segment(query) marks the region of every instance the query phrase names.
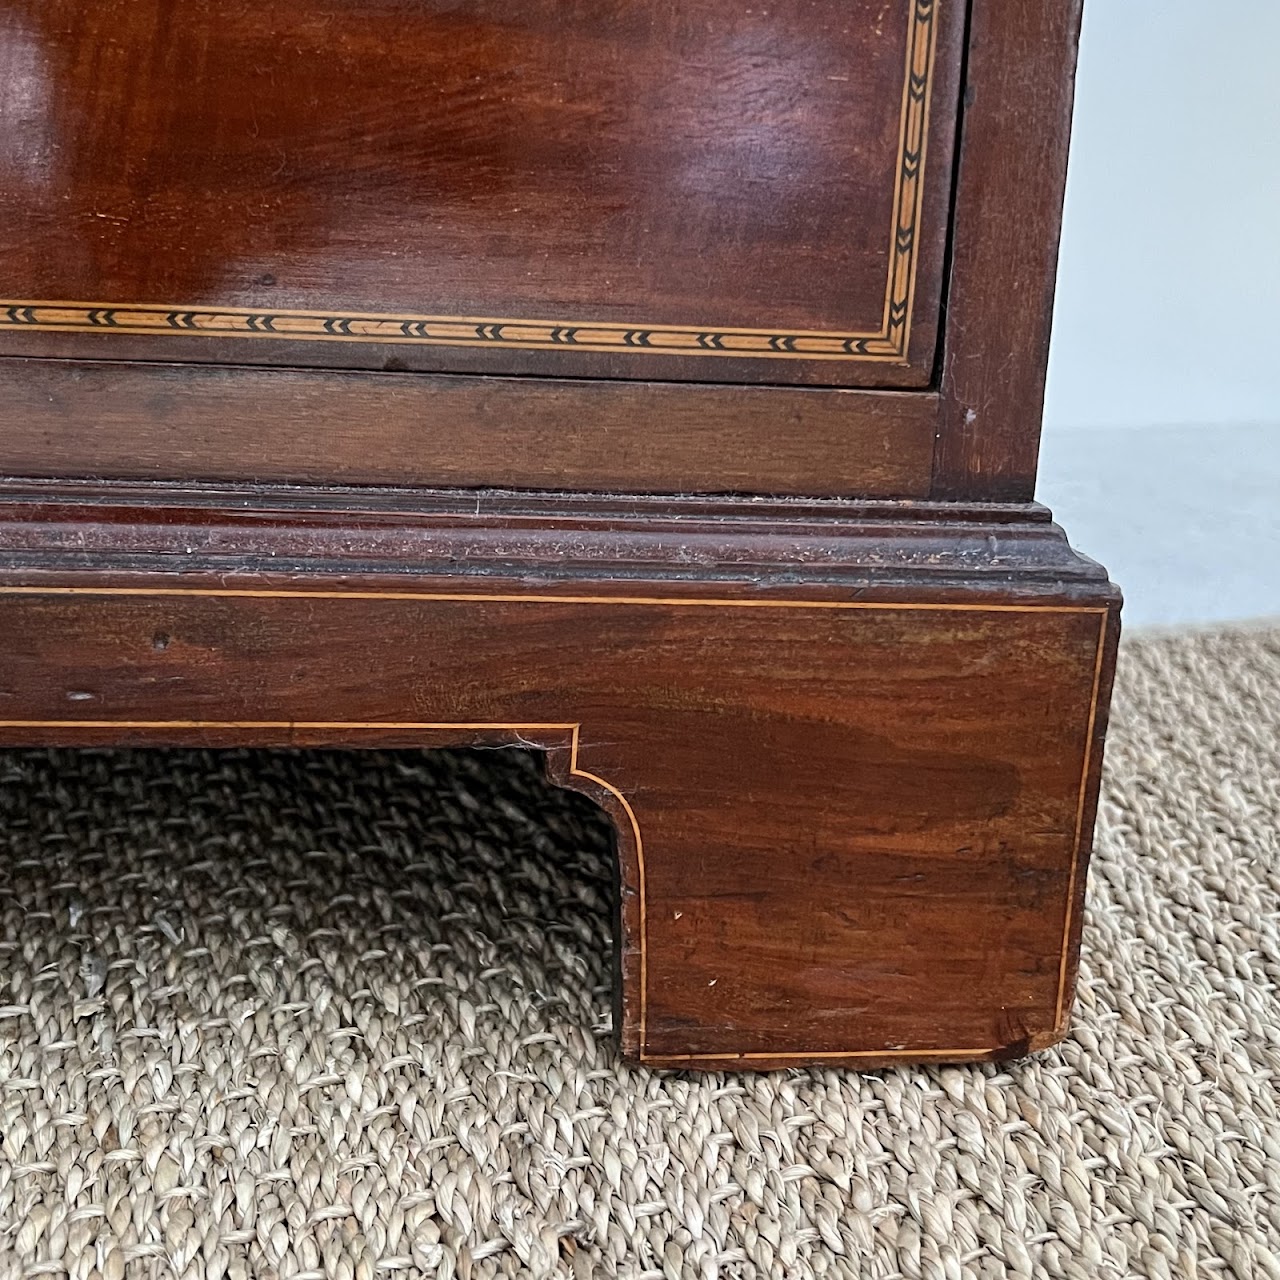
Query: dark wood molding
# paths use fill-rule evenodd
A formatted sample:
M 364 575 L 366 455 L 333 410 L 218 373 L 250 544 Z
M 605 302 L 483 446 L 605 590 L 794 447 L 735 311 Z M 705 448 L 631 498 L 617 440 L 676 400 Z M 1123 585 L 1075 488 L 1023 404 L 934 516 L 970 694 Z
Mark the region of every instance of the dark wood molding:
M 1107 582 L 1105 570 L 1073 550 L 1044 507 L 872 502 L 766 504 L 740 499 L 645 499 L 487 492 L 357 491 L 323 493 L 259 487 L 232 489 L 95 484 L 0 482 L 0 567 L 58 573 L 266 574 L 325 573 L 350 583 L 368 574 L 442 578 L 460 584 L 515 574 L 559 587 L 599 583 L 622 595 L 636 582 L 779 591 L 858 588 L 882 594 L 917 588 L 1068 599 L 1083 594 L 1094 600 Z

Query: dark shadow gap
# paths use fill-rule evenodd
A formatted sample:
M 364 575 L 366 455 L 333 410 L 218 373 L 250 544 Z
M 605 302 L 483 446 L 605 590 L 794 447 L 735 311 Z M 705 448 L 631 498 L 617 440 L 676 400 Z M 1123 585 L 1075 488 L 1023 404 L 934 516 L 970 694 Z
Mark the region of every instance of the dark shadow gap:
M 613 830 L 606 816 L 585 797 L 557 788 L 544 777 L 542 754 L 519 750 L 35 750 L 0 751 L 0 1005 L 23 1001 L 19 982 L 63 984 L 83 1017 L 106 1017 L 113 1036 L 177 1023 L 222 1036 L 237 1017 L 268 1023 L 282 1052 L 306 1053 L 317 1066 L 344 1059 L 346 1038 L 399 1036 L 410 1053 L 493 1053 L 506 1066 L 543 1038 L 610 1037 L 618 895 Z

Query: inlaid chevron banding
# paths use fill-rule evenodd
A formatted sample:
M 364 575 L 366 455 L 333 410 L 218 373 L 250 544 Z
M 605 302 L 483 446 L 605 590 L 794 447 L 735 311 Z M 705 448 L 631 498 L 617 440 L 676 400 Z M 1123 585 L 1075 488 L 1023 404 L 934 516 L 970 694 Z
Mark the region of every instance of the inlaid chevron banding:
M 243 338 L 561 350 L 768 359 L 904 361 L 908 354 L 924 190 L 924 171 L 939 0 L 916 0 L 910 21 L 902 106 L 889 267 L 881 327 L 875 332 L 851 333 L 549 320 L 273 310 L 91 302 L 0 301 L 0 329 L 147 335 L 194 335 Z

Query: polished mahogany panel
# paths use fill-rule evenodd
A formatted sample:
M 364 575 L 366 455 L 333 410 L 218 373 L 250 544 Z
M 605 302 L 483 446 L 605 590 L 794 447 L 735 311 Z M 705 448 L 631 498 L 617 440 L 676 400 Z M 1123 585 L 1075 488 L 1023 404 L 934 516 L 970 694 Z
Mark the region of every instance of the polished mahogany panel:
M 7 267 L 0 297 L 0 353 L 246 363 L 842 385 L 924 385 L 934 365 L 962 30 L 960 0 L 806 0 L 750 7 L 723 0 L 238 0 L 8 0 L 0 14 L 0 247 Z

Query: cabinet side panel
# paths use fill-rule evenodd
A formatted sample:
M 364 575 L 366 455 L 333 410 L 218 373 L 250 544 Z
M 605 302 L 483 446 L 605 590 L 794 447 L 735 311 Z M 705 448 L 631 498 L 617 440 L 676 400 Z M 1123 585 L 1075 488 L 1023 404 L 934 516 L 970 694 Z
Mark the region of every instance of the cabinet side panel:
M 974 0 L 962 122 L 941 390 L 944 403 L 933 489 L 936 498 L 1025 502 L 1034 490 L 1067 161 L 1081 1 L 1046 4 L 1038 0 Z

